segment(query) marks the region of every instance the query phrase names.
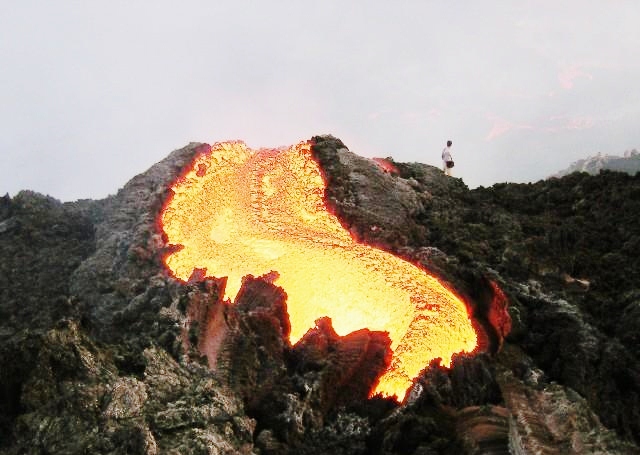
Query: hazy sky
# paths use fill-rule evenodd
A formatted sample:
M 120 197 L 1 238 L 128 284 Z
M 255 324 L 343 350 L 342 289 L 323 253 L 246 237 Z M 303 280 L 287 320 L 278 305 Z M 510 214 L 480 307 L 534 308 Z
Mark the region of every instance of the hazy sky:
M 454 141 L 455 174 L 471 187 L 505 181 L 535 181 L 568 166 L 572 161 L 599 153 L 619 154 L 640 145 L 640 0 L 617 0 L 347 1 L 273 1 L 3 0 L 0 10 L 0 193 L 16 194 L 20 189 L 32 189 L 61 199 L 102 198 L 119 190 L 128 180 L 187 143 L 242 139 L 253 148 L 289 145 L 327 132 L 342 139 L 351 150 L 365 157 L 390 156 L 399 161 L 417 161 L 440 166 L 440 153 L 447 139 Z

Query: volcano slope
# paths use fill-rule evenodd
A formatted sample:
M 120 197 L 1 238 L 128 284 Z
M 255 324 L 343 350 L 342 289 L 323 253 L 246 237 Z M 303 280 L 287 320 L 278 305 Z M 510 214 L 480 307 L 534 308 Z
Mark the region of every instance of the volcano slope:
M 245 277 L 234 305 L 224 303 L 225 278 L 208 278 L 197 271 L 186 284 L 173 278 L 162 261 L 172 251 L 157 221 L 175 180 L 208 145 L 195 143 L 175 151 L 105 200 L 68 203 L 27 191 L 0 200 L 0 453 L 229 453 L 376 454 L 640 453 L 640 361 L 637 350 L 640 324 L 639 251 L 640 178 L 617 173 L 579 174 L 525 185 L 503 184 L 472 190 L 430 165 L 385 161 L 386 166 L 353 154 L 336 137 L 312 137 L 312 151 L 325 177 L 325 202 L 352 237 L 429 269 L 467 301 L 483 339 L 482 352 L 455 356 L 450 370 L 432 361 L 414 381 L 403 403 L 368 394 L 391 360 L 390 341 L 385 333 L 363 329 L 340 337 L 325 317 L 291 347 L 286 293 L 271 277 Z

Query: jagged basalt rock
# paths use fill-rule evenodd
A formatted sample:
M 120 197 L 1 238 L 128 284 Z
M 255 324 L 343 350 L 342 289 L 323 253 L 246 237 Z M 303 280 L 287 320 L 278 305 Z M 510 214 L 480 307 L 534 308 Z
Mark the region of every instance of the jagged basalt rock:
M 467 354 L 454 356 L 452 368 L 448 370 L 441 369 L 437 360 L 432 362 L 419 378 L 414 382 L 409 401 L 419 407 L 423 402 L 458 408 L 494 404 L 498 404 L 502 402 L 501 392 L 494 373 L 491 358 L 484 354 L 473 356 Z
M 391 363 L 392 352 L 390 348 L 391 341 L 387 333 L 375 332 L 365 329 L 353 332 L 343 337 L 338 336 L 331 325 L 331 319 L 326 317 L 316 321 L 316 327 L 310 329 L 300 341 L 294 346 L 293 351 L 296 367 L 303 375 L 307 372 L 320 371 L 320 376 L 322 401 L 325 413 L 337 405 L 347 406 L 367 399 L 379 377 Z
M 157 221 L 173 182 L 206 144 L 190 144 L 130 181 L 118 193 L 103 200 L 66 203 L 27 191 L 0 201 L 0 453 L 160 453 L 372 454 L 640 453 L 640 360 L 637 353 L 638 312 L 640 177 L 608 172 L 595 176 L 577 174 L 532 184 L 504 184 L 473 190 L 431 166 L 387 160 L 395 169 L 388 173 L 378 162 L 353 155 L 338 138 L 316 135 L 310 143 L 326 179 L 325 202 L 355 238 L 398 255 L 439 275 L 464 297 L 484 337 L 481 354 L 456 356 L 450 369 L 427 364 L 403 404 L 368 395 L 390 357 L 388 336 L 365 329 L 339 337 L 328 319 L 320 319 L 296 345 L 290 346 L 285 290 L 275 285 L 274 276 L 246 277 L 235 304 L 224 300 L 225 279 L 196 272 L 187 284 L 173 278 L 162 265 L 169 247 Z
M 73 300 L 68 278 L 95 249 L 94 226 L 89 218 L 54 199 L 25 190 L 12 199 L 4 198 L 2 204 L 3 216 L 0 220 L 0 246 L 2 253 L 0 264 L 0 317 L 4 326 L 14 328 L 49 329 L 61 318 L 68 316 L 78 316 L 77 303 Z
M 416 221 L 424 214 L 427 196 L 415 191 L 408 181 L 396 178 L 382 169 L 372 160 L 361 157 L 349 151 L 339 139 L 325 136 L 317 136 L 312 139 L 312 152 L 324 173 L 327 184 L 325 195 L 328 206 L 336 213 L 346 229 L 357 239 L 376 246 L 391 245 L 398 248 L 410 243 L 422 243 L 424 239 L 424 227 Z
M 512 447 L 510 443 L 509 426 L 509 412 L 505 407 L 487 405 L 489 406 L 474 406 L 462 409 L 457 416 L 456 432 L 458 434 L 465 452 L 471 455 L 511 455 L 512 451 Z
M 502 391 L 506 406 L 510 411 L 510 441 L 516 453 L 529 453 L 533 452 L 579 454 L 588 453 L 629 454 L 640 453 L 637 447 L 622 441 L 612 431 L 605 428 L 591 409 L 586 400 L 571 388 L 547 381 L 540 371 L 535 371 L 530 368 L 511 369 L 502 367 L 517 358 L 519 363 L 526 359 L 516 348 L 510 348 L 504 355 L 496 377 Z M 519 372 L 520 377 L 515 376 L 514 371 Z
M 294 348 L 288 342 L 290 325 L 286 309 L 286 293 L 272 282 L 276 275 L 271 274 L 263 277 L 246 276 L 233 305 L 223 299 L 225 280 L 206 279 L 188 285 L 190 289 L 185 295 L 182 337 L 186 353 L 194 360 L 202 354 L 225 390 L 229 390 L 242 401 L 246 414 L 257 421 L 256 444 L 266 453 L 281 453 L 292 448 L 303 451 L 313 438 L 322 433 L 330 415 L 334 414 L 339 406 L 365 401 L 378 377 L 389 364 L 391 355 L 389 337 L 385 334 L 363 330 L 341 337 L 334 332 L 328 319 L 320 320 L 316 329 L 311 329 Z
M 250 412 L 259 412 L 270 405 L 264 401 L 286 378 L 285 355 L 290 327 L 285 303 L 286 297 L 282 289 L 265 280 L 247 276 L 243 281 L 243 285 L 238 294 L 234 307 L 230 308 L 226 316 L 232 329 L 226 339 L 222 341 L 216 369 L 224 376 L 229 378 L 229 386 L 234 388 L 244 400 Z

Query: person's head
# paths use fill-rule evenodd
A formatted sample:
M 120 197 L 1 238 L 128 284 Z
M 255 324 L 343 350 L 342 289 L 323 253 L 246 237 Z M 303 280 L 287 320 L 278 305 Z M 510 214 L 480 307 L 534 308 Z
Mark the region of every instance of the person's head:
M 450 140 L 448 141 L 447 142 L 447 147 L 450 147 L 452 145 L 452 141 Z

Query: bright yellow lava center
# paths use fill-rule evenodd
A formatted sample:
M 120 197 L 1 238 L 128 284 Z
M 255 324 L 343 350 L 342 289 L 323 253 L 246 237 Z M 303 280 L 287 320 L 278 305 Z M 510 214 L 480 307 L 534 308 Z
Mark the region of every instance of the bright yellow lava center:
M 215 144 L 209 152 L 196 157 L 193 167 L 171 187 L 174 193 L 163 210 L 161 222 L 170 243 L 183 248 L 165 258 L 166 264 L 176 277 L 187 281 L 195 268 L 207 269 L 207 276 L 228 276 L 226 298 L 235 297 L 241 285 L 242 277 L 249 274 L 259 276 L 276 270 L 279 275 L 276 283 L 286 291 L 291 327 L 290 341 L 294 343 L 323 316 L 329 316 L 337 333 L 341 336 L 362 328 L 388 332 L 392 342 L 393 358 L 391 366 L 381 378 L 375 391 L 402 399 L 412 381 L 432 359 L 440 357 L 447 366 L 453 353 L 474 351 L 477 339 L 464 303 L 436 279 L 418 267 L 391 254 L 354 241 L 335 216 L 327 211 L 323 198 L 325 185 L 318 166 L 312 157 L 309 143 L 301 143 L 288 149 L 249 150 L 242 141 Z

